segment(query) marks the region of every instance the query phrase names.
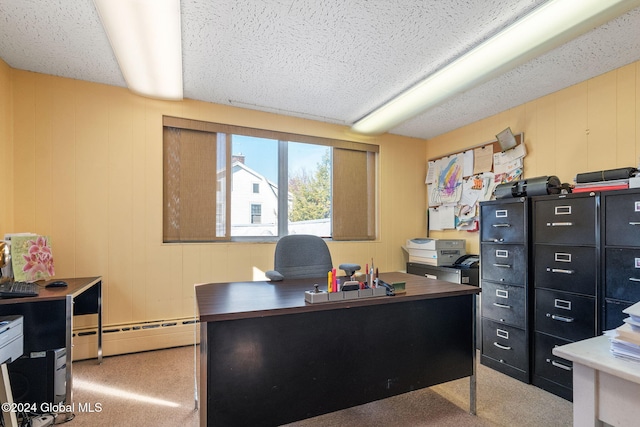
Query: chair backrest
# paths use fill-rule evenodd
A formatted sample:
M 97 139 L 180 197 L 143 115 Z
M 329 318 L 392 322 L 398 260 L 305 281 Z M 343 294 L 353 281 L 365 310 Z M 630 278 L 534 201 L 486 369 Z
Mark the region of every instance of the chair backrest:
M 331 257 L 327 244 L 322 238 L 312 235 L 289 235 L 281 238 L 276 245 L 274 260 L 274 269 L 283 275 L 286 279 L 293 278 L 318 277 L 326 277 L 327 273 L 333 268 Z

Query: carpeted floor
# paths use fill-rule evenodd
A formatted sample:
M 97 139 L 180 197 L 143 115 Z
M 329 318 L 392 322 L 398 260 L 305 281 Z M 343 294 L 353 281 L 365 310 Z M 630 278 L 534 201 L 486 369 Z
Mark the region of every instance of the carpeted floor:
M 195 410 L 194 347 L 178 348 L 105 358 L 100 366 L 95 360 L 75 362 L 73 366 L 74 380 L 74 419 L 67 423 L 68 427 L 121 426 L 173 426 L 190 427 L 199 425 L 199 412 Z M 294 423 L 289 426 L 303 427 L 364 426 L 544 426 L 572 426 L 572 403 L 532 386 L 525 384 L 478 364 L 477 373 L 477 416 L 469 415 L 469 379 L 463 379 Z M 59 416 L 55 423 L 60 423 L 64 420 Z

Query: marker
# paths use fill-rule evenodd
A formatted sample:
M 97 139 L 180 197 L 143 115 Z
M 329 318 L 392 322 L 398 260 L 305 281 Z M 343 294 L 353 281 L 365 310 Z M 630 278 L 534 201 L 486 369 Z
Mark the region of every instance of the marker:
M 369 282 L 368 273 L 369 275 L 369 269 L 368 262 L 365 267 L 365 282 Z
M 327 288 L 328 293 L 331 293 L 332 291 L 332 271 L 329 271 L 328 273 L 328 277 L 327 281 L 328 289 Z

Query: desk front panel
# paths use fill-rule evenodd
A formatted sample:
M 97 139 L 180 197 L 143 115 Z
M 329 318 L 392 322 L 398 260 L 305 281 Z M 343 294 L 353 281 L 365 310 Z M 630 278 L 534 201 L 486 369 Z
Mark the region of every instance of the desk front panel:
M 37 352 L 66 347 L 66 299 L 36 300 L 32 298 L 26 298 L 22 299 L 13 299 L 11 304 L 0 304 L 0 316 L 9 315 L 23 315 L 23 336 L 24 340 L 23 349 L 23 354 L 28 355 L 32 352 Z
M 280 425 L 472 375 L 472 312 L 473 294 L 371 306 L 337 308 L 331 310 L 203 323 L 207 349 L 206 402 L 207 425 Z

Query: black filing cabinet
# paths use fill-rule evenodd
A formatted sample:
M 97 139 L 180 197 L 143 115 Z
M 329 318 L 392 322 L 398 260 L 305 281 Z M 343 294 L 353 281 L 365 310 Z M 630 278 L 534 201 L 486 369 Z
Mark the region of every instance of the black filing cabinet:
M 600 197 L 598 193 L 579 193 L 534 197 L 533 202 L 533 262 L 535 293 L 533 384 L 568 400 L 572 400 L 572 363 L 552 354 L 553 347 L 596 336 L 601 329 L 598 318 L 600 271 L 600 250 L 599 211 Z
M 482 292 L 481 307 L 482 329 L 481 363 L 526 383 L 530 382 L 531 369 L 530 356 L 530 331 L 532 324 L 530 309 L 531 290 L 530 281 L 530 198 L 517 198 L 480 202 L 480 271 Z
M 615 329 L 623 324 L 623 319 L 628 316 L 621 311 L 640 300 L 640 189 L 602 192 L 602 211 L 604 215 L 602 232 L 603 250 L 603 268 L 604 272 L 603 330 Z

